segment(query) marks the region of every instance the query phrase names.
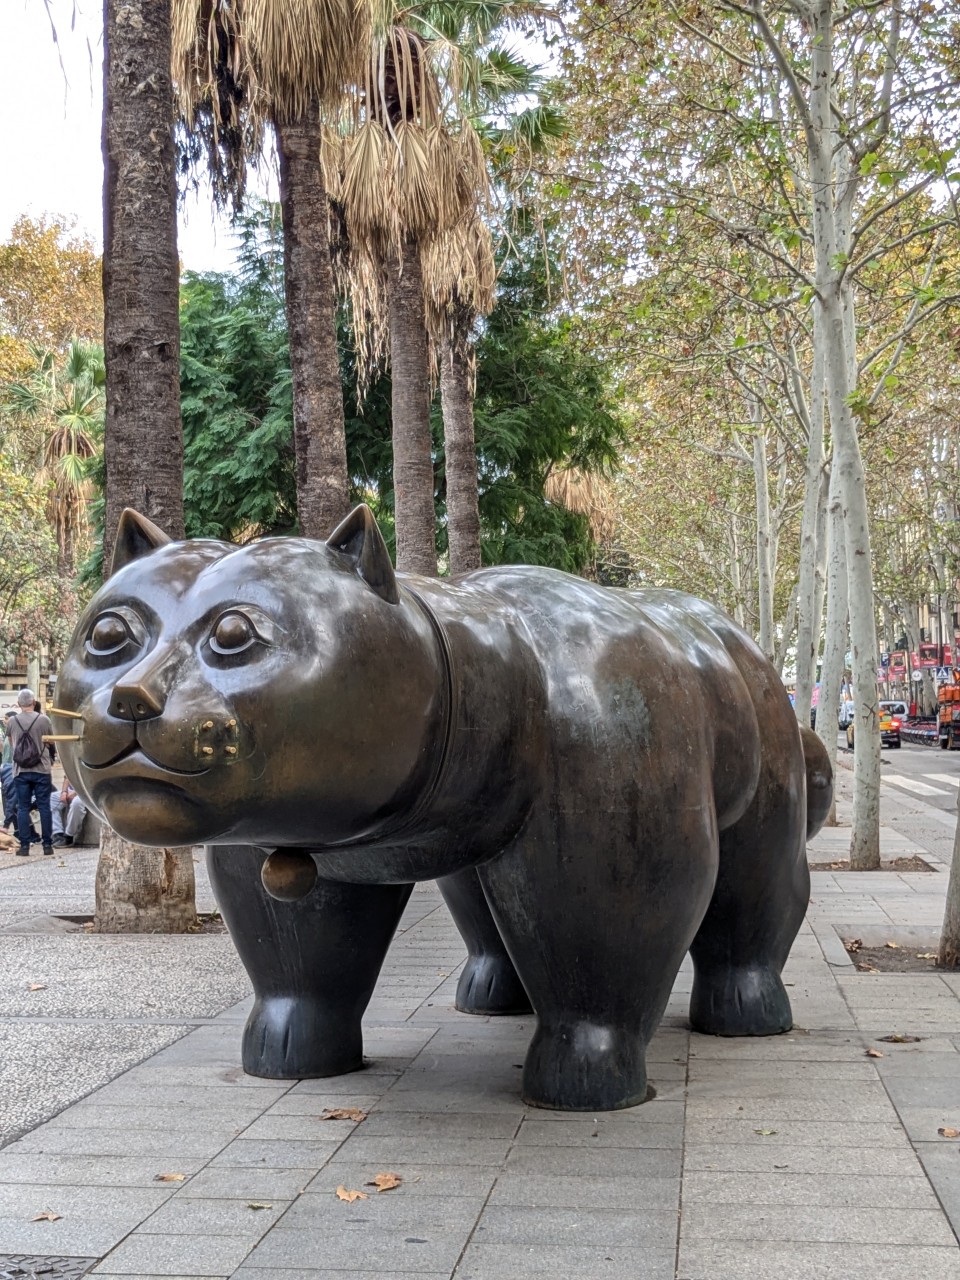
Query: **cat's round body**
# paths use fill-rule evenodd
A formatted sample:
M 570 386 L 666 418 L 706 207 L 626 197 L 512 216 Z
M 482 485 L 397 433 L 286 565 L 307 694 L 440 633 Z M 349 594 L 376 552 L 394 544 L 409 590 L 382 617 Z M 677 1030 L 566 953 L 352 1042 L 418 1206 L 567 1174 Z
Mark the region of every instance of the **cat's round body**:
M 596 1109 L 641 1101 L 647 1086 L 643 1055 L 686 950 L 695 958 L 694 1024 L 721 1033 L 769 1033 L 790 1026 L 789 1005 L 778 974 L 803 916 L 809 885 L 804 849 L 807 780 L 816 777 L 818 820 L 831 786 L 814 743 L 806 766 L 800 732 L 776 672 L 748 638 L 714 607 L 676 592 L 611 590 L 544 568 L 486 569 L 449 583 L 394 574 L 370 513 L 360 507 L 327 543 L 277 538 L 239 548 L 210 540 L 173 544 L 136 516 L 122 525 L 116 570 L 82 617 L 58 682 L 58 706 L 83 718 L 79 742 L 65 744 L 64 763 L 80 794 L 124 837 L 151 844 L 207 843 L 217 897 L 259 995 L 243 1042 L 246 1069 L 271 1076 L 321 1075 L 360 1065 L 359 1020 L 412 881 L 437 877 L 471 951 L 457 1002 L 472 1013 L 535 1007 L 539 1019 L 524 1078 L 524 1095 L 543 1106 Z M 283 902 L 269 896 L 259 879 L 265 858 L 274 849 L 301 850 L 315 862 L 320 877 L 285 875 Z

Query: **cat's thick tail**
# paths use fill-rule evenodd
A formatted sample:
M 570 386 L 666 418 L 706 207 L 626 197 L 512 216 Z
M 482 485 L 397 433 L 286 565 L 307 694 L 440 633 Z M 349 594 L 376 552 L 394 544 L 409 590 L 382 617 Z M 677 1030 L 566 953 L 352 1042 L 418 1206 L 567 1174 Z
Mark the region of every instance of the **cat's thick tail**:
M 814 731 L 801 725 L 800 731 L 803 748 L 806 779 L 807 807 L 807 821 L 806 836 L 808 840 L 814 837 L 822 827 L 830 811 L 833 801 L 833 775 L 826 749 Z

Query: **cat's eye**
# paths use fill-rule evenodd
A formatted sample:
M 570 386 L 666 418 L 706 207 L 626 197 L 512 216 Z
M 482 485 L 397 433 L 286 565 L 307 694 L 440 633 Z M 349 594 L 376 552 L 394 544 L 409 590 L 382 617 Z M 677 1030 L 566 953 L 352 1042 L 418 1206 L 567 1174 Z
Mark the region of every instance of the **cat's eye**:
M 119 610 L 102 613 L 93 623 L 86 640 L 86 650 L 92 657 L 105 658 L 118 654 L 131 642 L 138 644 L 142 642 L 142 627 L 137 617 L 128 610 Z
M 222 614 L 215 623 L 209 637 L 209 646 L 214 653 L 227 657 L 241 654 L 259 642 L 269 644 L 273 635 L 273 624 L 261 611 L 250 608 L 249 611 L 230 610 Z

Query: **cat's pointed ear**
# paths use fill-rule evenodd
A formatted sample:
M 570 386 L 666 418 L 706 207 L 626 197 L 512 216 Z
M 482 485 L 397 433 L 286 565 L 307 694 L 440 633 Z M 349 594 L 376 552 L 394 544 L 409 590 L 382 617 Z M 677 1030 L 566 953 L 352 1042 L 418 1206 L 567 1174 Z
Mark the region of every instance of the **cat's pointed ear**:
M 132 561 L 172 541 L 170 537 L 152 522 L 131 508 L 125 508 L 120 517 L 110 568 L 111 575 Z
M 372 513 L 366 505 L 359 505 L 338 526 L 327 541 L 327 546 L 350 557 L 359 576 L 382 598 L 389 603 L 398 604 L 400 599 L 395 573 L 388 550 Z

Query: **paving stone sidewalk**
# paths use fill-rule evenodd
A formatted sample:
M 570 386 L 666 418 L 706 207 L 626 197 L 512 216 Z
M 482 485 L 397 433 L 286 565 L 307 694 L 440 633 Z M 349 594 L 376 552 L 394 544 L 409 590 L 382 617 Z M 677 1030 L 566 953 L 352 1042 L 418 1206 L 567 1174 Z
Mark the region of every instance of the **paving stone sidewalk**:
M 859 973 L 839 940 L 853 931 L 867 942 L 911 937 L 934 945 L 942 917 L 949 824 L 918 801 L 905 822 L 903 797 L 884 801 L 883 857 L 921 854 L 937 873 L 815 874 L 808 916 L 785 971 L 798 1027 L 790 1035 L 762 1040 L 720 1040 L 691 1034 L 684 1025 L 691 973 L 684 967 L 649 1058 L 656 1099 L 632 1111 L 590 1116 L 536 1111 L 518 1102 L 519 1067 L 531 1032 L 530 1019 L 474 1019 L 455 1013 L 452 1002 L 464 949 L 433 885 L 416 887 L 365 1020 L 366 1071 L 329 1080 L 281 1083 L 246 1078 L 239 1067 L 240 1031 L 250 1002 L 246 980 L 226 936 L 113 938 L 66 931 L 55 917 L 92 911 L 95 851 L 67 851 L 58 859 L 0 860 L 0 1136 L 0 1274 L 31 1275 L 29 1260 L 47 1259 L 47 1275 L 258 1280 L 522 1280 L 740 1280 L 744 1277 L 960 1280 L 960 1141 L 938 1137 L 938 1128 L 960 1128 L 960 976 Z M 846 848 L 848 830 L 827 830 L 810 846 L 811 861 L 827 861 Z M 325 1108 L 367 1111 L 364 1121 L 320 1119 Z M 400 1175 L 400 1187 L 379 1194 L 371 1180 L 386 1170 Z M 848 816 L 849 777 L 840 772 L 840 821 Z M 212 906 L 201 863 L 197 866 L 201 908 Z M 892 1032 L 920 1036 L 914 1044 L 882 1042 Z M 362 1191 L 366 1198 L 339 1200 L 337 1187 Z

